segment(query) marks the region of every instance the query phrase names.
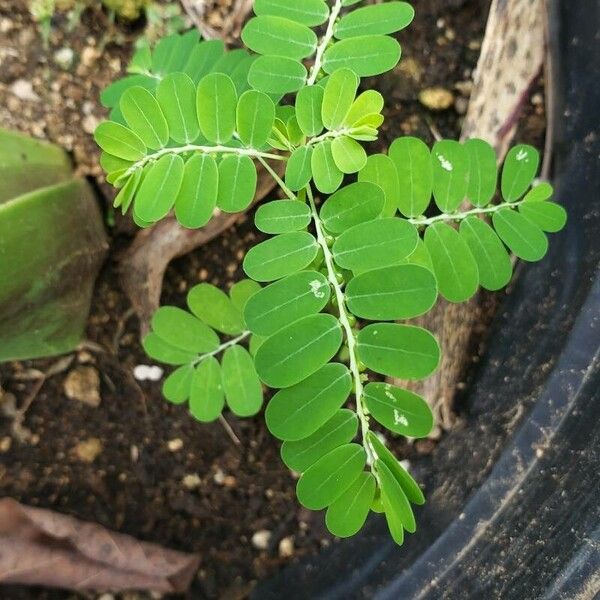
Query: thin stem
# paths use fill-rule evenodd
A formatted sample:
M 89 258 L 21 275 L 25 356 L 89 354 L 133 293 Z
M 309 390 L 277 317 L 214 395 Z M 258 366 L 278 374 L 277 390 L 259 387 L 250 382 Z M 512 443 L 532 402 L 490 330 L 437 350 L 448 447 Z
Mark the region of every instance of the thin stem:
M 287 187 L 285 183 L 274 170 L 263 158 L 259 156 L 258 160 L 270 174 L 274 180 L 280 187 L 288 197 L 291 200 L 298 200 L 297 196 Z
M 222 344 L 215 350 L 209 353 L 204 354 L 197 357 L 191 364 L 195 366 L 204 360 L 210 357 L 217 355 L 228 348 L 237 344 L 245 339 L 251 335 L 251 331 L 246 331 L 238 336 Z
M 324 54 L 329 44 L 333 37 L 335 24 L 342 7 L 342 0 L 335 0 L 334 6 L 332 7 L 326 31 L 317 48 L 315 57 L 315 61 L 312 67 L 307 83 L 308 87 L 315 84 L 317 77 L 322 68 Z
M 408 219 L 409 222 L 417 226 L 428 226 L 434 223 L 442 221 L 459 221 L 473 215 L 486 214 L 494 213 L 504 208 L 514 208 L 524 203 L 526 201 L 522 200 L 517 202 L 503 203 L 482 208 L 475 208 L 468 211 L 453 213 L 452 214 L 444 213 L 428 218 L 412 218 Z
M 352 130 L 350 129 L 339 129 L 337 130 L 327 131 L 327 132 L 319 136 L 311 138 L 306 142 L 307 147 L 308 146 L 317 144 L 329 138 L 335 138 L 344 136 L 348 136 Z

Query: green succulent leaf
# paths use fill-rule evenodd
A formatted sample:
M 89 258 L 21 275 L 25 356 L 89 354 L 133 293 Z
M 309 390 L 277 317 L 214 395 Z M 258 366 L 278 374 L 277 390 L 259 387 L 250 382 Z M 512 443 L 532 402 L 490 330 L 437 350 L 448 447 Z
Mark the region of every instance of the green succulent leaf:
M 508 202 L 513 202 L 521 198 L 526 192 L 533 182 L 538 170 L 540 159 L 539 152 L 531 146 L 525 145 L 519 145 L 512 148 L 507 155 L 504 164 L 502 173 L 501 184 L 502 196 Z
M 311 220 L 311 214 L 310 209 L 306 203 L 294 200 L 277 200 L 262 205 L 257 211 L 255 217 L 255 224 L 259 230 L 265 233 L 273 234 L 286 233 L 303 229 L 307 227 Z
M 359 36 L 395 33 L 408 26 L 414 18 L 415 12 L 411 5 L 405 2 L 397 2 L 393 1 L 364 7 L 344 15 L 337 24 L 335 28 L 335 37 L 339 39 L 345 39 Z
M 245 324 L 241 312 L 233 303 L 231 299 L 222 291 L 213 285 L 202 283 L 192 288 L 189 292 L 187 298 L 188 305 L 193 314 L 205 323 L 216 330 L 228 335 L 237 335 L 241 333 L 245 330 Z
M 541 260 L 546 255 L 548 248 L 548 239 L 540 227 L 520 213 L 510 208 L 506 208 L 498 211 L 493 215 L 493 224 L 496 231 L 502 240 L 515 255 L 525 261 L 534 262 Z
M 203 360 L 196 366 L 191 387 L 189 403 L 189 409 L 191 414 L 200 422 L 211 422 L 216 420 L 221 414 L 225 405 L 225 397 L 222 384 L 221 366 L 215 357 L 209 356 Z
M 227 403 L 232 412 L 239 417 L 248 417 L 257 414 L 261 408 L 263 399 L 262 386 L 256 371 L 253 360 L 248 351 L 239 345 L 228 347 L 223 356 L 221 372 L 222 385 Z
M 183 73 L 172 73 L 164 78 L 159 84 L 156 93 L 158 102 L 168 124 L 170 138 L 178 143 L 185 144 L 193 143 L 198 137 L 200 132 L 196 110 L 196 87 L 190 77 Z
M 205 154 L 196 154 L 186 161 L 182 184 L 175 201 L 175 212 L 177 219 L 182 226 L 193 229 L 206 225 L 213 215 L 217 202 L 219 183 L 219 173 L 217 165 L 213 157 Z

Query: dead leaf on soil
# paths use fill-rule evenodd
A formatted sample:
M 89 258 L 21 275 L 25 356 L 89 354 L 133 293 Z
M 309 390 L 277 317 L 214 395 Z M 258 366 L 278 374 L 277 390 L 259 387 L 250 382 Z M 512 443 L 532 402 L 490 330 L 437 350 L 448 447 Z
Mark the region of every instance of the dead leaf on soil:
M 137 589 L 166 593 L 182 593 L 187 590 L 199 565 L 200 557 L 194 554 L 186 554 L 163 548 L 157 545 L 139 541 L 129 536 L 111 532 L 96 524 L 85 522 L 47 510 L 27 507 L 10 498 L 0 499 L 0 583 L 35 585 L 76 590 L 104 590 L 117 591 Z

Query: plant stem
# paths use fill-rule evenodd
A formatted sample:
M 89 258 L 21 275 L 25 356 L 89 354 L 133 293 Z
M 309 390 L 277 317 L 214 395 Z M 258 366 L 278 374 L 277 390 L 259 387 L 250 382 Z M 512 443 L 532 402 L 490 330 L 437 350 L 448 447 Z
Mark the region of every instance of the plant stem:
M 287 196 L 291 200 L 298 200 L 297 196 L 288 188 L 283 180 L 279 176 L 263 158 L 259 156 L 257 159 L 269 173 L 282 190 Z
M 322 67 L 324 54 L 329 44 L 333 37 L 335 24 L 342 7 L 342 0 L 335 0 L 334 6 L 332 7 L 329 18 L 327 29 L 316 50 L 315 61 L 312 67 L 307 83 L 308 87 L 314 85 Z
M 517 202 L 503 203 L 482 208 L 475 208 L 468 211 L 449 214 L 445 213 L 428 218 L 413 218 L 407 219 L 409 222 L 417 226 L 428 226 L 434 223 L 442 221 L 459 221 L 473 215 L 486 214 L 494 213 L 504 208 L 514 208 L 524 203 L 524 199 Z
M 209 353 L 204 354 L 199 356 L 192 362 L 192 366 L 195 366 L 204 360 L 210 357 L 215 356 L 230 347 L 236 345 L 251 335 L 251 331 L 246 331 L 238 336 L 222 344 L 215 350 Z

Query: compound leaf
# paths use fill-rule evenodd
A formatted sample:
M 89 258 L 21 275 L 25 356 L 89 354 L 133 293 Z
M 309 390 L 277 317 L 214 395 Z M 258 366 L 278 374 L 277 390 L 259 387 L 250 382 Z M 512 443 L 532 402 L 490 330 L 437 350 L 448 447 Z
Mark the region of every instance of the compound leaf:
M 222 413 L 225 403 L 225 398 L 222 385 L 221 366 L 215 357 L 209 356 L 201 361 L 195 369 L 190 392 L 189 406 L 190 412 L 196 419 L 202 422 L 211 422 L 217 419 Z
M 219 180 L 217 200 L 217 206 L 225 212 L 230 213 L 239 212 L 246 209 L 251 203 L 255 195 L 257 183 L 257 175 L 256 168 L 252 160 L 249 156 L 239 155 L 229 155 L 224 157 L 218 166 Z
M 189 292 L 187 298 L 187 302 L 190 309 L 195 315 L 205 323 L 216 330 L 229 335 L 237 335 L 243 332 L 245 328 L 245 324 L 241 313 L 228 296 L 218 288 L 205 282 L 192 288 Z
M 364 525 L 376 492 L 376 479 L 371 473 L 363 472 L 345 492 L 328 507 L 326 514 L 326 526 L 331 533 L 339 537 L 345 538 L 356 534 Z
M 221 370 L 222 385 L 227 403 L 232 412 L 239 417 L 247 417 L 255 415 L 261 408 L 263 399 L 262 386 L 255 369 L 253 359 L 245 348 L 236 345 L 228 348 L 223 355 Z
M 157 90 L 157 99 L 168 124 L 170 137 L 179 144 L 188 144 L 193 142 L 198 138 L 200 131 L 196 111 L 196 88 L 190 77 L 183 73 L 171 73 L 159 83 Z
M 498 210 L 493 216 L 493 224 L 496 231 L 502 240 L 515 255 L 525 261 L 534 262 L 541 260 L 547 252 L 548 248 L 548 239 L 539 226 L 534 223 L 518 212 L 509 208 Z
M 168 144 L 169 134 L 167 123 L 159 105 L 153 94 L 142 87 L 137 86 L 128 89 L 121 97 L 120 102 L 121 112 L 127 124 L 131 129 L 143 141 L 147 148 L 158 150 Z
M 219 183 L 219 174 L 216 162 L 212 156 L 205 154 L 196 154 L 186 162 L 182 184 L 175 202 L 175 212 L 177 219 L 181 225 L 187 228 L 198 228 L 206 225 L 212 216 L 216 206 Z
M 236 126 L 237 91 L 234 84 L 230 77 L 221 73 L 211 73 L 203 78 L 198 85 L 196 99 L 197 117 L 203 135 L 211 142 L 218 144 L 224 144 L 231 140 Z
M 285 233 L 305 229 L 311 221 L 311 212 L 309 206 L 304 202 L 293 200 L 277 200 L 261 205 L 257 211 L 255 217 L 255 224 L 258 229 L 265 233 L 274 234 Z
M 378 35 L 363 36 L 342 40 L 327 49 L 324 55 L 323 70 L 330 74 L 340 69 L 347 68 L 353 71 L 360 77 L 367 77 L 381 74 L 394 68 L 400 59 L 401 51 L 399 43 L 391 37 Z

